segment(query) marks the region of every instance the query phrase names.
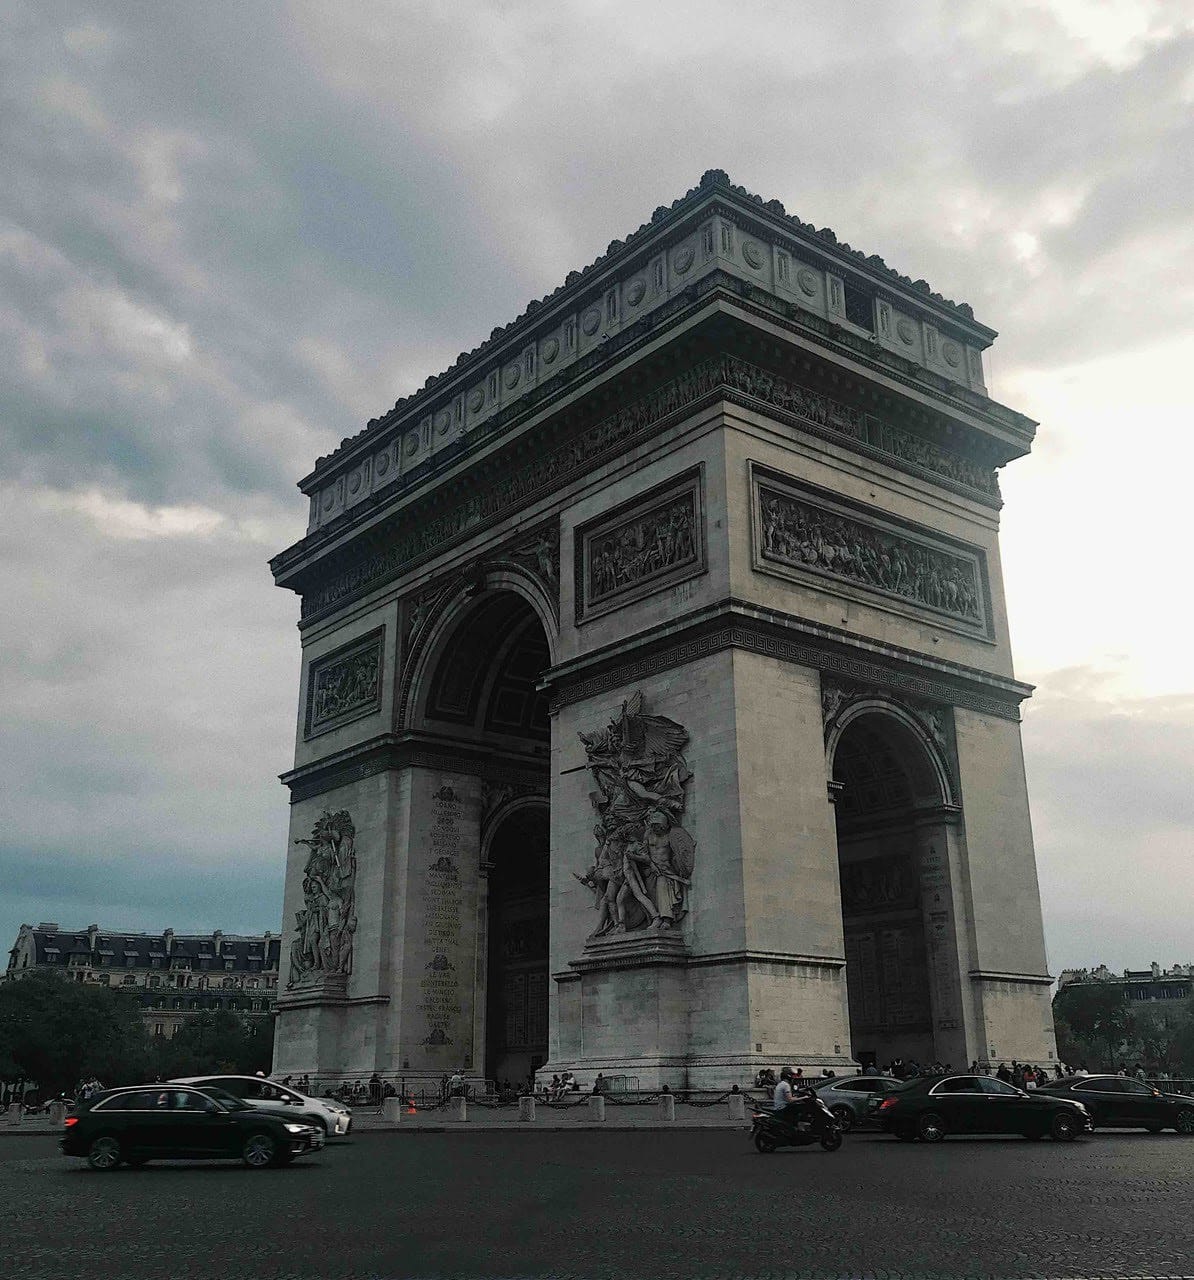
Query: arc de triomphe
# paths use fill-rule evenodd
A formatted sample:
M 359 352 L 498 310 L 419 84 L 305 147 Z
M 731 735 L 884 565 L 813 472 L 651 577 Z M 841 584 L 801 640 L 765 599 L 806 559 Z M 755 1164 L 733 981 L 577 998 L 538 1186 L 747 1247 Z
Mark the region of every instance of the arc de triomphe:
M 275 1070 L 294 1074 L 401 1073 L 410 1081 L 455 1069 L 520 1084 L 533 1070 L 721 1088 L 781 1062 L 841 1070 L 874 1057 L 951 1061 L 1054 1058 L 1049 987 L 1021 748 L 1018 706 L 1031 690 L 1013 677 L 998 550 L 998 468 L 1028 452 L 1036 424 L 987 396 L 982 354 L 995 337 L 973 314 L 710 171 L 694 189 L 323 459 L 299 485 L 311 501 L 307 536 L 271 561 L 276 583 L 301 595 L 302 670 L 292 804 Z

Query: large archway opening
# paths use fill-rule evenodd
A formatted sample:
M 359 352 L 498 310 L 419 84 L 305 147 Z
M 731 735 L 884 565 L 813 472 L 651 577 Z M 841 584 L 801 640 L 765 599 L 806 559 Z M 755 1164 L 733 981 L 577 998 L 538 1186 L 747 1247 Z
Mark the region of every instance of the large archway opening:
M 421 708 L 422 727 L 461 749 L 461 772 L 474 773 L 480 782 L 481 812 L 474 869 L 477 880 L 477 959 L 472 1002 L 475 1012 L 472 1069 L 495 1083 L 520 1086 L 548 1057 L 548 970 L 550 827 L 548 803 L 550 727 L 546 694 L 538 686 L 551 661 L 548 636 L 538 613 L 520 592 L 492 585 L 461 602 L 435 643 Z
M 929 815 L 939 815 L 944 801 L 940 770 L 916 732 L 894 715 L 874 709 L 852 717 L 838 736 L 832 762 L 851 1042 L 854 1057 L 862 1064 L 885 1065 L 897 1059 L 928 1064 L 936 1060 L 931 964 L 926 931 L 926 904 L 924 900 L 925 822 Z
M 488 849 L 489 872 L 485 1076 L 501 1085 L 522 1086 L 547 1059 L 548 1022 L 549 815 L 546 804 L 532 803 L 515 808 L 496 821 Z

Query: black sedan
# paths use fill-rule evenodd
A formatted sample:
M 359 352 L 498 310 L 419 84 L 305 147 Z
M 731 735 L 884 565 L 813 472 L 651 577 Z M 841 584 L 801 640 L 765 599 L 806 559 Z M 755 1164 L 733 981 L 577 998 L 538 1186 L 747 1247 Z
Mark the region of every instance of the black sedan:
M 1143 1128 L 1155 1133 L 1169 1128 L 1183 1134 L 1194 1134 L 1194 1096 L 1165 1094 L 1138 1079 L 1110 1075 L 1068 1077 L 1045 1086 L 1040 1092 L 1056 1097 L 1072 1099 L 1081 1102 L 1088 1110 L 1096 1127 Z
M 60 1146 L 65 1155 L 85 1158 L 93 1170 L 110 1171 L 124 1163 L 136 1168 L 160 1159 L 240 1159 L 251 1168 L 285 1165 L 298 1156 L 324 1146 L 324 1133 L 313 1125 L 290 1121 L 254 1109 L 222 1090 L 194 1088 L 172 1084 L 109 1090 L 79 1105 L 66 1119 Z
M 1047 1095 L 1039 1091 L 1022 1091 L 991 1076 L 967 1076 L 923 1077 L 911 1081 L 882 1101 L 875 1115 L 882 1129 L 905 1141 L 939 1142 L 948 1134 L 1020 1134 L 1028 1138 L 1040 1138 L 1048 1134 L 1057 1141 L 1069 1141 L 1093 1128 L 1087 1109 L 1075 1099 Z

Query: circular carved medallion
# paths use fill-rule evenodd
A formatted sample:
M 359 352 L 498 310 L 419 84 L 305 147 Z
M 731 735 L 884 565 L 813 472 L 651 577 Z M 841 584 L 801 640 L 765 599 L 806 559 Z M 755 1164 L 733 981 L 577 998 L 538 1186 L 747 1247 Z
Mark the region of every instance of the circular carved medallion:
M 552 364 L 557 357 L 559 352 L 559 342 L 557 338 L 553 336 L 546 339 L 542 347 L 541 357 L 544 364 Z
M 377 456 L 375 460 L 375 472 L 379 477 L 385 475 L 389 468 L 389 457 L 388 453 L 382 453 Z
M 687 272 L 693 264 L 695 255 L 693 249 L 689 246 L 685 246 L 677 251 L 673 258 L 673 267 L 677 274 L 683 274 Z
M 742 245 L 742 255 L 747 265 L 754 269 L 759 269 L 763 264 L 763 255 L 758 245 L 751 241 L 744 241 Z
M 513 389 L 518 385 L 521 375 L 519 366 L 516 362 L 507 366 L 504 372 L 504 384 L 507 389 Z
M 468 404 L 469 409 L 474 413 L 480 411 L 484 403 L 484 390 L 480 387 L 475 387 L 469 395 Z
M 586 312 L 582 319 L 581 326 L 583 331 L 587 336 L 591 336 L 595 334 L 600 326 L 601 319 L 599 310 L 594 308 Z
M 807 268 L 802 268 L 797 274 L 797 282 L 802 293 L 809 297 L 815 296 L 817 290 L 817 277 L 814 272 Z
M 947 364 L 955 368 L 959 366 L 961 362 L 961 349 L 957 343 L 952 341 L 946 341 L 942 348 L 943 356 Z
M 915 338 L 916 330 L 912 322 L 906 318 L 900 318 L 896 325 L 896 331 L 900 339 L 906 344 L 912 344 Z
M 349 477 L 348 487 L 350 492 L 354 494 L 360 491 L 362 481 L 362 477 L 360 471 L 354 473 Z
M 449 410 L 443 410 L 437 416 L 435 422 L 437 432 L 442 435 L 447 433 L 450 426 L 451 416 Z
M 630 285 L 627 292 L 627 301 L 630 306 L 637 306 L 641 302 L 645 295 L 646 289 L 645 282 L 641 279 L 636 279 Z
M 405 454 L 409 457 L 414 455 L 417 451 L 419 443 L 419 439 L 417 431 L 411 431 L 406 435 L 403 446 Z

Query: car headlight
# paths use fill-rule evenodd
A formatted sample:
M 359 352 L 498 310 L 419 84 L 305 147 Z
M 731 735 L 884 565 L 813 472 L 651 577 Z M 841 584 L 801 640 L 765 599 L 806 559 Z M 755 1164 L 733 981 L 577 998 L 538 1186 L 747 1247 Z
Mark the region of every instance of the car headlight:
M 301 1134 L 309 1131 L 309 1126 L 293 1123 L 286 1123 L 285 1127 L 288 1132 L 292 1134 Z

